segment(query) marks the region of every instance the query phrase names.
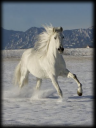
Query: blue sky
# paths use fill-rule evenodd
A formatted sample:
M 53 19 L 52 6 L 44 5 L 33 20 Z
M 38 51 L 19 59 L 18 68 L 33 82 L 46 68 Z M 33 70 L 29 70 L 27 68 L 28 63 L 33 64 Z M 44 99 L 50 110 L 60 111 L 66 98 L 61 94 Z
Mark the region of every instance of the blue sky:
M 48 24 L 49 26 L 50 22 L 53 26 L 57 27 L 62 26 L 64 30 L 76 29 L 81 28 L 87 28 L 93 26 L 93 3 L 91 2 L 52 2 L 44 2 L 22 2 L 3 2 L 2 5 L 2 27 L 9 30 L 25 31 L 29 29 L 31 27 L 42 27 L 43 23 L 44 25 Z

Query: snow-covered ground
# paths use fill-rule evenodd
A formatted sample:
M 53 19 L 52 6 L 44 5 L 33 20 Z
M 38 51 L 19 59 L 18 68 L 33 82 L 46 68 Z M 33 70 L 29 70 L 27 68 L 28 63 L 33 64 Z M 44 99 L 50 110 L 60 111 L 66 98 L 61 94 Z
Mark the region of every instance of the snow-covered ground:
M 38 92 L 34 89 L 36 84 L 35 77 L 30 74 L 29 77 L 29 83 L 20 90 L 19 90 L 18 86 L 14 86 L 12 82 L 14 70 L 19 61 L 19 59 L 13 58 L 6 59 L 6 58 L 2 60 L 2 124 L 3 126 L 8 125 L 6 126 L 12 125 L 17 126 L 21 125 L 26 126 L 32 125 L 41 126 L 93 126 L 93 111 L 94 113 L 93 106 L 94 99 L 93 92 L 93 60 L 92 55 L 88 56 L 77 56 L 64 55 L 64 58 L 66 62 L 67 67 L 72 73 L 76 74 L 83 86 L 83 96 L 78 97 L 77 92 L 77 86 L 76 82 L 72 79 L 59 77 L 58 79 L 60 87 L 62 90 L 63 94 L 63 98 L 61 101 L 57 94 L 57 93 L 50 80 L 48 79 L 44 79 L 41 88 L 42 89 Z M 39 98 L 36 97 L 38 96 Z

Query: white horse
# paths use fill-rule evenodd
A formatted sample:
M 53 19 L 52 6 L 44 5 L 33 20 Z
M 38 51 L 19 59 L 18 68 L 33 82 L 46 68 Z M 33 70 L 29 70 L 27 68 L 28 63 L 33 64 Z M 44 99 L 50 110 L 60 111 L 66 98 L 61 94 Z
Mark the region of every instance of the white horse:
M 45 31 L 41 33 L 38 37 L 36 42 L 34 48 L 31 48 L 25 51 L 22 56 L 20 61 L 15 70 L 15 84 L 18 84 L 20 88 L 28 82 L 28 76 L 29 72 L 34 75 L 37 79 L 36 89 L 40 89 L 40 88 L 42 81 L 43 78 L 50 78 L 54 86 L 57 91 L 57 92 L 60 97 L 64 97 L 63 96 L 62 92 L 60 88 L 57 80 L 58 76 L 64 76 L 72 78 L 76 81 L 78 85 L 77 93 L 80 97 L 81 96 L 83 91 L 82 90 L 82 85 L 77 78 L 76 75 L 71 73 L 66 67 L 65 61 L 64 60 L 62 54 L 64 50 L 63 45 L 64 37 L 63 32 L 63 28 L 61 27 L 55 28 L 51 25 L 49 26 L 44 26 L 45 30 Z

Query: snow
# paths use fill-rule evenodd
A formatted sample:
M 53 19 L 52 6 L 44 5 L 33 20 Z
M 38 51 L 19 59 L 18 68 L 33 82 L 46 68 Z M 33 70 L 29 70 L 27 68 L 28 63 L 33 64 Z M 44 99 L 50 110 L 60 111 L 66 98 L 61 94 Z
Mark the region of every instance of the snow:
M 87 126 L 92 126 L 93 124 L 93 104 L 94 100 L 93 91 L 93 67 L 92 69 L 93 63 L 93 59 L 91 55 L 89 56 L 77 56 L 79 55 L 72 56 L 68 55 L 64 55 L 64 58 L 66 62 L 67 67 L 72 73 L 76 74 L 83 86 L 83 96 L 78 97 L 77 92 L 77 85 L 75 81 L 70 78 L 65 78 L 59 77 L 58 80 L 61 89 L 63 93 L 63 97 L 62 101 L 58 96 L 57 93 L 50 80 L 48 79 L 44 79 L 40 90 L 38 91 L 35 90 L 35 83 L 36 85 L 35 77 L 30 74 L 29 77 L 29 83 L 20 90 L 18 86 L 14 86 L 12 82 L 12 81 L 14 70 L 19 61 L 19 58 L 4 58 L 2 61 L 2 113 L 2 125 L 5 126 L 22 126 L 27 126 L 31 125 L 36 126 Z M 15 51 L 14 54 L 16 55 Z M 72 52 L 71 50 L 70 53 Z

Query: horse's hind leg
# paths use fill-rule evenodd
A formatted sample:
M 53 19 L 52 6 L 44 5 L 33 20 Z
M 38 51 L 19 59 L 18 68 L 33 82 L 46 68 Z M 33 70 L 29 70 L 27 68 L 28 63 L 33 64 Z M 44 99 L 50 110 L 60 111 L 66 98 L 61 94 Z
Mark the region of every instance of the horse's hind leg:
M 41 86 L 42 80 L 43 79 L 37 78 L 36 90 L 37 88 L 39 90 Z
M 22 70 L 21 73 L 20 84 L 19 85 L 21 89 L 25 84 L 29 83 L 28 82 L 28 71 L 26 70 Z

